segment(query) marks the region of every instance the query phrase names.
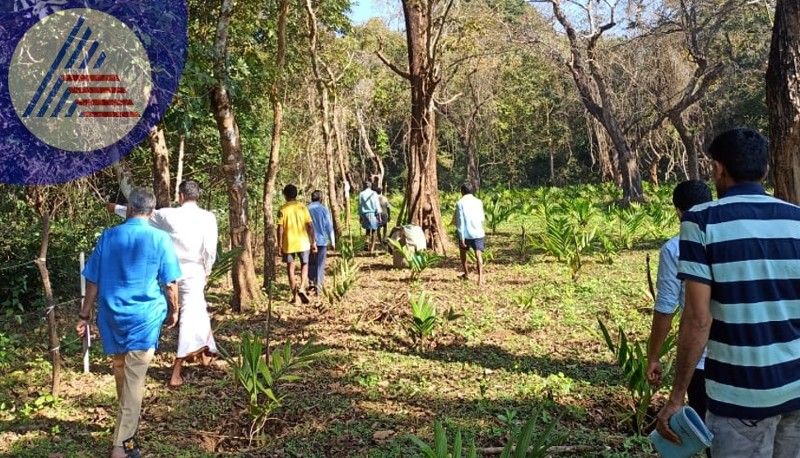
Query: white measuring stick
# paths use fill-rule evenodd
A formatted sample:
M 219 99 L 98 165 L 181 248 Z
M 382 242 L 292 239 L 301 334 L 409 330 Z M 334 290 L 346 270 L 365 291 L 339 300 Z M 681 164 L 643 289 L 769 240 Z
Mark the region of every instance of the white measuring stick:
M 83 364 L 84 374 L 88 374 L 90 371 L 90 366 L 89 351 L 91 343 L 90 330 L 89 324 L 87 322 L 83 340 Z M 81 292 L 82 304 L 85 297 L 86 287 L 86 282 L 83 273 L 85 262 L 85 253 L 81 252 L 79 257 L 81 278 L 80 286 Z

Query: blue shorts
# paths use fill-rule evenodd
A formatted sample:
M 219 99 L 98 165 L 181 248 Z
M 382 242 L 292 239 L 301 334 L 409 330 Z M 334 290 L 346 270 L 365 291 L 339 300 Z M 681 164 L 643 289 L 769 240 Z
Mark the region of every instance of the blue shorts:
M 362 228 L 369 231 L 374 231 L 378 229 L 379 225 L 379 221 L 377 215 L 373 213 L 369 214 L 365 214 L 361 215 L 360 220 Z
M 284 255 L 283 259 L 287 264 L 294 262 L 299 259 L 301 264 L 301 265 L 305 265 L 309 263 L 310 252 L 309 250 L 297 253 L 289 253 Z
M 464 240 L 464 244 L 465 244 L 467 249 L 472 249 L 476 251 L 481 251 L 481 252 L 485 251 L 485 238 L 481 238 L 477 239 L 468 239 Z

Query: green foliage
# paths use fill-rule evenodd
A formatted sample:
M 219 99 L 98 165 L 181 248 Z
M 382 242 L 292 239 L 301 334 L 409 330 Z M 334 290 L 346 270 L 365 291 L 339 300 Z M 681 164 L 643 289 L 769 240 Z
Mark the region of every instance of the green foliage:
M 462 438 L 462 431 L 457 428 L 453 439 L 452 447 L 450 446 L 447 433 L 441 422 L 437 420 L 434 425 L 434 442 L 433 447 L 427 444 L 416 436 L 411 436 L 411 440 L 417 446 L 419 451 L 427 458 L 461 458 L 463 455 L 466 458 L 475 458 L 477 455 L 474 439 L 470 439 L 469 443 L 465 445 Z
M 239 247 L 225 252 L 218 249 L 219 254 L 210 274 L 209 275 L 207 281 L 207 286 L 212 286 L 214 285 L 228 275 L 231 271 L 243 252 L 243 248 Z
M 397 240 L 387 239 L 393 250 L 398 250 L 402 254 L 407 266 L 411 273 L 409 280 L 412 281 L 419 280 L 423 272 L 439 263 L 444 258 L 431 251 L 416 251 L 413 247 L 406 245 L 401 245 Z
M 610 212 L 614 219 L 615 232 L 614 235 L 619 247 L 630 250 L 636 241 L 641 229 L 644 227 L 648 216 L 639 204 L 633 203 L 626 207 L 622 207 L 613 205 Z
M 415 346 L 421 345 L 424 341 L 432 336 L 438 323 L 438 319 L 435 307 L 429 294 L 424 291 L 417 296 L 409 299 L 412 313 L 411 320 L 408 327 L 408 333 L 411 336 Z
M 523 427 L 506 445 L 500 455 L 500 458 L 543 458 L 548 456 L 549 448 L 555 444 L 556 440 L 554 433 L 558 421 L 551 421 L 541 433 L 536 434 L 537 424 L 537 418 L 532 418 L 527 421 Z
M 518 432 L 514 432 L 514 427 L 510 419 L 506 424 L 510 439 L 503 448 L 499 458 L 543 458 L 548 456 L 550 447 L 554 445 L 556 441 L 554 434 L 558 421 L 550 421 L 543 431 L 537 433 L 538 423 L 536 418 L 530 418 Z M 411 439 L 425 458 L 458 458 L 465 452 L 467 457 L 477 457 L 474 440 L 470 440 L 469 444 L 465 449 L 462 438 L 462 431 L 457 427 L 451 448 L 446 430 L 440 422 L 436 421 L 434 425 L 434 440 L 433 447 L 413 435 Z M 511 419 L 517 415 L 514 411 Z M 509 410 L 505 414 L 509 416 Z
M 515 213 L 515 209 L 511 201 L 510 194 L 507 190 L 502 192 L 496 192 L 488 199 L 488 203 L 485 207 L 486 224 L 494 235 L 497 231 L 497 228 L 502 224 L 507 222 Z
M 0 369 L 4 370 L 7 369 L 14 360 L 18 350 L 15 347 L 17 343 L 13 337 L 1 332 L 0 333 Z
M 484 266 L 491 264 L 495 259 L 493 251 L 487 249 L 482 252 L 482 258 Z M 470 262 L 475 263 L 477 262 L 477 256 L 474 250 L 467 250 L 467 256 Z
M 557 259 L 565 263 L 570 267 L 573 280 L 577 280 L 578 275 L 584 263 L 585 257 L 591 249 L 597 235 L 597 227 L 595 223 L 597 211 L 588 199 L 579 198 L 562 201 L 557 207 L 540 208 L 539 211 L 544 211 L 543 216 L 546 225 L 545 230 L 538 238 L 538 247 Z
M 618 343 L 613 340 L 606 325 L 598 318 L 598 323 L 606 346 L 614 356 L 618 366 L 622 371 L 631 402 L 631 408 L 627 415 L 631 422 L 635 432 L 643 434 L 646 427 L 647 414 L 654 394 L 659 390 L 649 384 L 646 376 L 647 364 L 647 356 L 646 352 L 647 342 L 635 342 L 629 339 L 621 325 L 618 329 L 619 337 Z M 661 348 L 659 356 L 663 359 L 675 346 L 675 335 L 670 335 Z M 671 366 L 671 361 L 667 361 L 664 366 L 664 373 L 669 373 Z
M 409 299 L 412 315 L 407 327 L 407 332 L 411 336 L 414 346 L 419 347 L 423 346 L 434 336 L 435 332 L 441 321 L 431 297 L 428 293 L 423 291 L 416 296 Z M 449 322 L 454 321 L 463 317 L 463 315 L 457 313 L 451 308 L 443 317 L 445 321 Z
M 342 257 L 334 262 L 332 267 L 331 282 L 331 286 L 323 288 L 325 295 L 331 304 L 335 304 L 343 301 L 347 294 L 356 283 L 359 275 L 360 267 L 352 257 L 348 257 L 343 254 Z
M 301 377 L 298 373 L 307 368 L 320 356 L 324 349 L 310 341 L 297 350 L 293 349 L 291 343 L 287 342 L 271 352 L 269 362 L 264 355 L 264 348 L 261 339 L 250 333 L 245 333 L 241 339 L 238 356 L 229 360 L 235 379 L 247 394 L 248 411 L 251 421 L 250 436 L 251 440 L 262 432 L 272 413 L 281 406 L 286 395 L 281 392 L 281 384 L 300 381 Z

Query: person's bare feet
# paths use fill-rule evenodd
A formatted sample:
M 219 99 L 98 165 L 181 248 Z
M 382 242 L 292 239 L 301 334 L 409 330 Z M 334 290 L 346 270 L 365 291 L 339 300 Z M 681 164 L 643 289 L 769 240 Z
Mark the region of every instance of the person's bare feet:
M 112 458 L 125 458 L 128 456 L 127 455 L 123 447 L 117 446 L 116 446 L 112 448 L 111 457 Z
M 183 380 L 182 376 L 175 376 L 173 375 L 168 385 L 169 388 L 178 388 L 184 384 L 184 380 Z

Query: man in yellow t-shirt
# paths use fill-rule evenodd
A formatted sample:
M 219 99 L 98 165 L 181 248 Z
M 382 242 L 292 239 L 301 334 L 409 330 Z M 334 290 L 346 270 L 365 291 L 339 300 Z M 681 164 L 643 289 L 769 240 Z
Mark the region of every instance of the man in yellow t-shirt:
M 287 264 L 287 271 L 289 283 L 292 293 L 292 302 L 297 303 L 298 297 L 304 303 L 310 302 L 305 290 L 308 280 L 308 265 L 310 252 L 316 253 L 317 250 L 312 220 L 308 209 L 306 205 L 296 200 L 298 191 L 294 185 L 288 184 L 282 192 L 287 202 L 279 210 L 277 222 L 277 231 L 278 249 L 282 258 Z M 301 281 L 298 287 L 294 273 L 295 263 L 298 259 L 301 264 Z

